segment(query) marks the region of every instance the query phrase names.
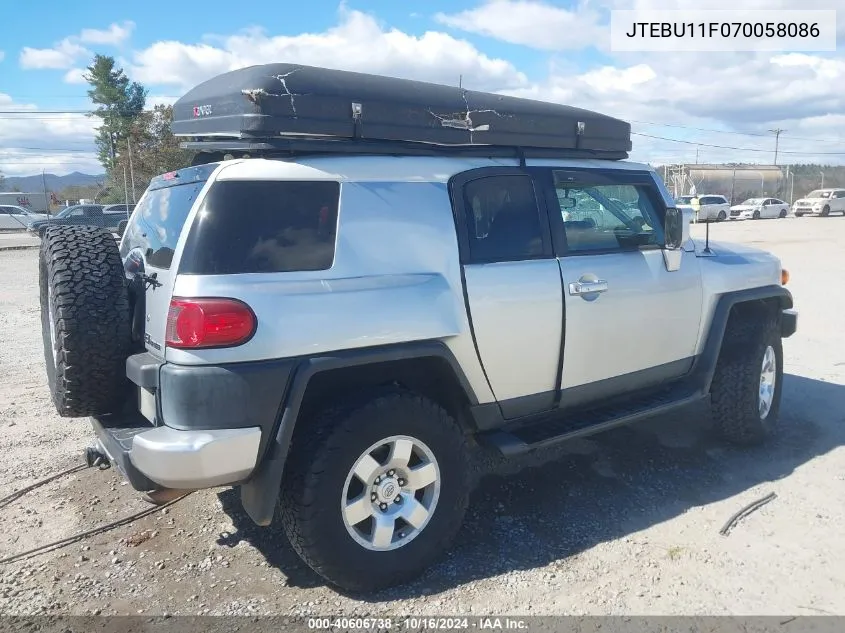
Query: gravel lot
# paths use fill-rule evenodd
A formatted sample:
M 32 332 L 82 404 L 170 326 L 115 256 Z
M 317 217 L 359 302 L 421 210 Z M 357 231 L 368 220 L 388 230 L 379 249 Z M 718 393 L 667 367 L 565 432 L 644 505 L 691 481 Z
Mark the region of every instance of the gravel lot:
M 785 342 L 786 374 L 781 436 L 763 448 L 737 451 L 711 440 L 705 419 L 669 419 L 616 431 L 518 462 L 498 466 L 478 484 L 464 528 L 449 557 L 412 585 L 367 597 L 341 595 L 325 585 L 292 554 L 278 525 L 257 529 L 240 511 L 237 495 L 231 490 L 203 491 L 137 522 L 27 560 L 0 564 L 0 612 L 7 614 L 401 614 L 794 614 L 845 614 L 845 385 L 845 293 L 840 290 L 845 263 L 845 219 L 838 216 L 711 225 L 711 239 L 750 243 L 775 252 L 792 274 L 790 285 L 800 312 L 798 333 Z M 50 405 L 44 374 L 36 289 L 36 250 L 0 251 L 0 497 L 78 462 L 90 436 L 86 420 L 61 420 Z M 149 507 L 111 470 L 87 469 L 54 482 L 0 508 L 0 558 L 81 531 Z M 719 528 L 740 507 L 770 492 L 778 494 L 776 499 L 741 522 L 726 538 Z

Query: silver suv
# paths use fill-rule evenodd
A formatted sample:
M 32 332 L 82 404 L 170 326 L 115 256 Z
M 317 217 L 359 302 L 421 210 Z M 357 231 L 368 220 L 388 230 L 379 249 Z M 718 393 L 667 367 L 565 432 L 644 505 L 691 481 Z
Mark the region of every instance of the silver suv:
M 54 403 L 63 417 L 91 416 L 99 450 L 141 492 L 239 486 L 244 509 L 258 525 L 268 525 L 277 513 L 295 550 L 325 579 L 348 590 L 372 590 L 412 579 L 445 552 L 461 525 L 470 492 L 467 452 L 481 449 L 511 456 L 669 412 L 681 420 L 690 407 L 709 403 L 718 434 L 737 443 L 760 442 L 772 432 L 778 417 L 783 377 L 782 339 L 795 331 L 797 318 L 779 259 L 758 250 L 724 244 L 702 244 L 689 238 L 690 215 L 679 212 L 660 178 L 647 166 L 626 161 L 631 127 L 620 121 L 583 110 L 395 79 L 281 64 L 237 70 L 198 86 L 176 104 L 173 131 L 197 152 L 196 165 L 157 177 L 138 203 L 118 247 L 110 233 L 90 227 L 49 227 L 41 249 L 41 298 L 46 368 Z

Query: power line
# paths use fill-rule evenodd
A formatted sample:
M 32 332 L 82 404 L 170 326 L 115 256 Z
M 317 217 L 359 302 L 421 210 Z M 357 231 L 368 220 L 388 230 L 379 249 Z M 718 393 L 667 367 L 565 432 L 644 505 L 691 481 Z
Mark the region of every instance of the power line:
M 21 150 L 45 152 L 68 153 L 66 152 L 75 153 L 96 153 L 96 150 L 92 149 L 83 149 L 69 148 L 65 149 L 59 148 L 22 147 L 10 147 L 6 149 L 0 149 L 0 157 L 7 157 L 10 155 L 20 155 L 25 156 L 28 154 L 23 154 L 19 152 L 9 151 L 10 150 Z
M 642 133 L 632 132 L 633 135 L 660 140 L 691 145 L 697 146 L 748 152 L 769 152 L 770 150 L 755 148 L 748 148 L 711 144 L 692 141 L 645 134 Z M 791 151 L 781 151 L 780 153 L 786 154 L 805 155 L 845 155 L 845 151 L 841 152 L 813 152 Z

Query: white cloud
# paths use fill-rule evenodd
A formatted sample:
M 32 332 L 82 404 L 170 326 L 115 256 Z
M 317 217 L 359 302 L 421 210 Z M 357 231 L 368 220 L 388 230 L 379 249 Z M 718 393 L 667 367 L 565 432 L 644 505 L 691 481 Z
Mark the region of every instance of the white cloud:
M 82 68 L 72 68 L 66 72 L 63 78 L 64 83 L 71 84 L 83 85 L 87 83 L 85 79 L 86 70 Z
M 39 49 L 27 47 L 23 48 L 20 55 L 20 66 L 25 69 L 64 69 L 72 67 L 80 58 L 92 55 L 89 51 L 77 43 L 71 38 L 65 38 L 56 44 L 53 48 Z
M 549 51 L 580 49 L 589 46 L 604 48 L 609 42 L 608 29 L 600 24 L 601 16 L 584 2 L 572 10 L 533 0 L 489 0 L 478 7 L 453 14 L 437 13 L 435 19 L 446 26 L 502 40 L 511 43 Z
M 69 69 L 82 59 L 92 57 L 93 53 L 82 44 L 94 44 L 100 46 L 117 46 L 124 42 L 130 35 L 135 26 L 133 22 L 127 21 L 122 24 L 113 23 L 105 30 L 87 28 L 82 30 L 78 35 L 71 35 L 59 41 L 51 48 L 40 48 L 24 47 L 21 52 L 19 60 L 21 67 L 25 69 Z
M 421 80 L 456 84 L 462 74 L 466 86 L 476 89 L 514 88 L 527 84 L 527 79 L 512 63 L 485 55 L 469 43 L 441 32 L 430 31 L 418 36 L 408 34 L 396 29 L 385 29 L 370 15 L 341 6 L 339 24 L 321 33 L 304 33 L 292 36 L 270 36 L 256 29 L 225 37 L 208 38 L 207 43 L 188 44 L 176 41 L 161 41 L 135 53 L 127 73 L 142 83 L 156 85 L 172 85 L 184 90 L 217 74 L 248 65 L 284 61 L 332 68 L 406 77 Z
M 0 62 L 2 62 L 5 58 L 5 52 L 1 50 L 0 51 Z
M 83 29 L 79 36 L 80 41 L 90 44 L 118 46 L 127 40 L 130 36 L 135 27 L 134 21 L 126 21 L 121 24 L 113 23 L 106 29 L 102 30 L 94 29 Z
M 99 173 L 103 170 L 96 158 L 93 141 L 97 120 L 79 115 L 43 113 L 33 104 L 17 102 L 7 94 L 0 93 L 0 110 L 11 114 L 3 114 L 0 118 L 0 170 L 6 176 L 38 174 L 43 169 L 49 172 L 61 174 L 78 170 L 87 173 Z

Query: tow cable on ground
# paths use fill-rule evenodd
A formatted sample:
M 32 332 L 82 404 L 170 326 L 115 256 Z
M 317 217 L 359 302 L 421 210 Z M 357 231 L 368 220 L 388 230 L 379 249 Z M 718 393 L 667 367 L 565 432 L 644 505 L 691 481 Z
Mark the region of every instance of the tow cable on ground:
M 721 535 L 726 536 L 730 533 L 731 529 L 736 526 L 739 521 L 771 501 L 777 497 L 776 493 L 772 492 L 771 493 L 746 505 L 731 516 L 720 530 Z
M 4 564 L 32 556 L 39 553 L 45 553 L 74 543 L 85 538 L 109 531 L 116 528 L 121 527 L 173 505 L 191 494 L 191 490 L 183 495 L 156 506 L 148 508 L 125 517 L 41 546 L 0 559 L 0 564 Z M 95 466 L 102 470 L 109 468 L 110 464 L 94 451 L 89 448 L 86 452 L 86 462 L 47 477 L 10 494 L 0 500 L 0 509 L 4 508 L 29 492 L 61 477 Z

